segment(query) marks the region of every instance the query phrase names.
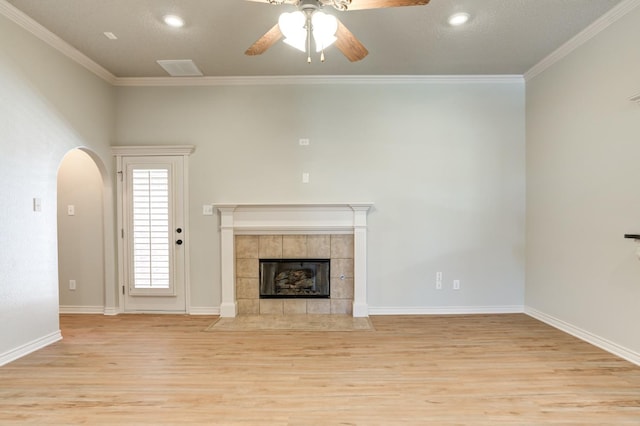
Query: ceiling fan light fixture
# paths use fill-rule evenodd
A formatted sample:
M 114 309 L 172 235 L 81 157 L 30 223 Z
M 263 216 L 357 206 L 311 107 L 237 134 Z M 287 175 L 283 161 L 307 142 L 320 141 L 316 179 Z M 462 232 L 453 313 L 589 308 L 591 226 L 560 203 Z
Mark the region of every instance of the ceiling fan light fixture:
M 173 27 L 174 28 L 180 28 L 184 26 L 184 20 L 180 17 L 176 15 L 167 15 L 163 17 L 163 21 L 169 26 Z
M 306 42 L 305 38 L 286 38 L 282 41 L 287 44 L 302 52 L 306 52 Z
M 284 42 L 297 49 L 303 52 L 306 52 L 306 44 L 307 32 L 305 28 L 306 19 L 304 13 L 300 11 L 288 13 L 282 13 L 279 18 L 278 24 L 281 31 L 285 38 Z
M 338 29 L 338 24 L 337 20 L 334 16 L 320 12 L 315 12 L 312 17 L 312 22 L 313 34 L 317 52 L 320 52 L 334 43 L 337 39 L 335 35 Z
M 470 18 L 470 14 L 463 12 L 459 13 L 456 13 L 452 15 L 448 18 L 448 21 L 449 25 L 454 26 L 459 26 L 463 25 L 468 22 Z

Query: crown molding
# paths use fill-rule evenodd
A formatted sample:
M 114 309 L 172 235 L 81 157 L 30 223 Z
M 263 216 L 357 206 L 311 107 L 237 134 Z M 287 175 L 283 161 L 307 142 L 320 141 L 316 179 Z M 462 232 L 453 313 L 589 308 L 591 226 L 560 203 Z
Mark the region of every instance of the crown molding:
M 313 75 L 307 76 L 257 76 L 201 77 L 160 77 L 138 78 L 116 78 L 113 84 L 117 86 L 153 87 L 172 86 L 244 86 L 267 85 L 317 85 L 340 84 L 438 84 L 517 83 L 524 83 L 523 75 L 377 75 L 348 75 L 326 76 Z
M 63 54 L 90 71 L 107 82 L 111 84 L 115 83 L 116 78 L 113 74 L 92 60 L 25 14 L 10 4 L 5 0 L 0 0 L 0 14 L 4 16 Z
M 526 82 L 534 78 L 581 46 L 602 31 L 640 5 L 640 0 L 624 0 L 586 28 L 536 64 L 523 75 Z

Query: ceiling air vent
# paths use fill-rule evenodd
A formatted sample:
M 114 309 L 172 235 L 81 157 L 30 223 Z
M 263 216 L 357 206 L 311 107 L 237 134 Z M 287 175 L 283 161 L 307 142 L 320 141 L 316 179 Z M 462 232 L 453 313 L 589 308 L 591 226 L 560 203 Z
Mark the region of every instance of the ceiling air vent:
M 203 76 L 203 74 L 194 63 L 192 60 L 158 60 L 157 62 L 170 76 L 177 77 L 199 76 Z

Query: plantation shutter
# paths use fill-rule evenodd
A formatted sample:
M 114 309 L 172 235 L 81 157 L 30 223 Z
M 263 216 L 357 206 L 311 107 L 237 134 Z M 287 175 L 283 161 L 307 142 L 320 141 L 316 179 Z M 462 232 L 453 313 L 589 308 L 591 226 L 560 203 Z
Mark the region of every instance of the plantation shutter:
M 170 234 L 170 177 L 168 169 L 133 169 L 132 173 L 133 245 L 133 279 L 134 289 L 169 289 L 171 285 L 171 264 L 170 251 L 171 247 Z

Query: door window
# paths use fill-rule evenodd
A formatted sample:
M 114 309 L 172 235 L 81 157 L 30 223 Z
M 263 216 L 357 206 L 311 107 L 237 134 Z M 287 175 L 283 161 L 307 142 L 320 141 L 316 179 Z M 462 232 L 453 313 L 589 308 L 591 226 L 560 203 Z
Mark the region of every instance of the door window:
M 138 289 L 169 289 L 172 283 L 171 276 L 170 236 L 169 185 L 169 169 L 132 169 L 132 180 L 133 272 L 133 288 Z

